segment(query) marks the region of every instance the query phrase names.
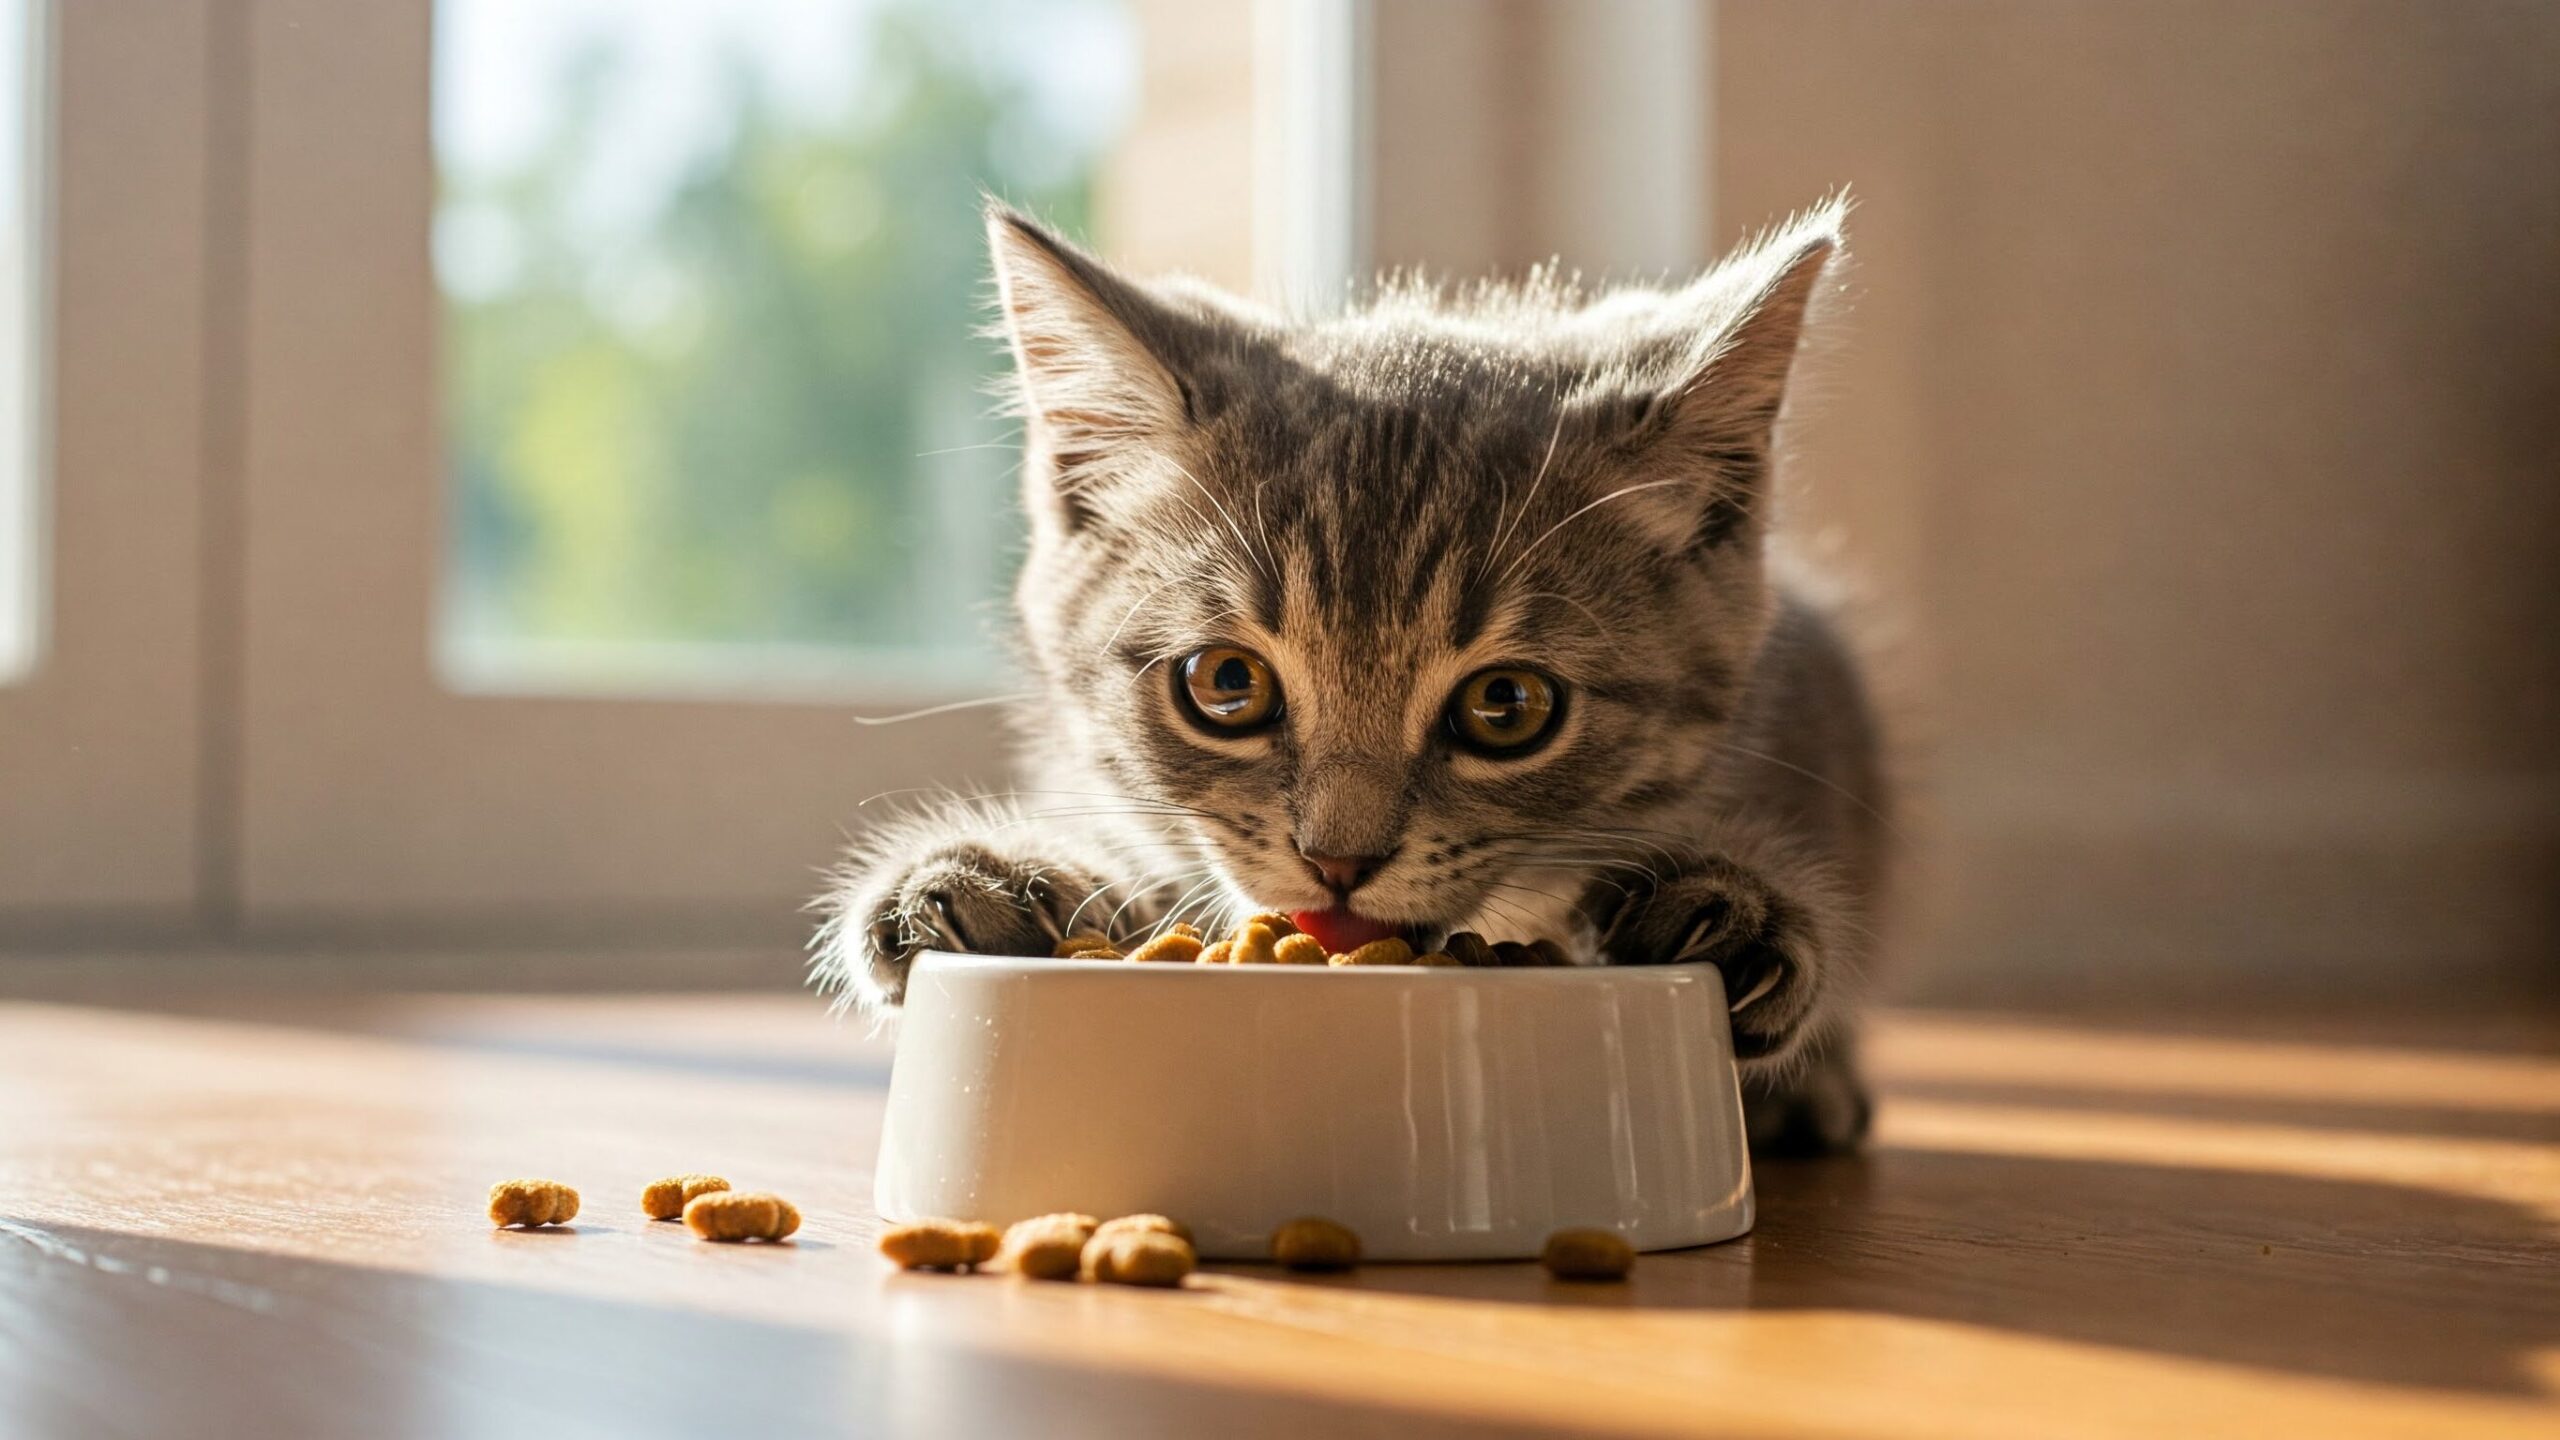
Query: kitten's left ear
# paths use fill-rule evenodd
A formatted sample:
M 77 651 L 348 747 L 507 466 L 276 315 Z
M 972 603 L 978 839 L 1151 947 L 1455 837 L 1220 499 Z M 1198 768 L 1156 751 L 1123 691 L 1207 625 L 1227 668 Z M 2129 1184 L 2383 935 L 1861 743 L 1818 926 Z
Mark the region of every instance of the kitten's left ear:
M 1174 438 L 1195 419 L 1195 392 L 1186 374 L 1208 342 L 1203 324 L 1007 206 L 990 203 L 986 219 L 1005 332 L 1014 354 L 1032 445 L 1026 480 L 1034 515 L 1056 516 L 1068 529 L 1080 528 L 1109 510 L 1116 492 L 1148 450 Z
M 1841 246 L 1846 200 L 1834 199 L 1778 227 L 1676 295 L 1663 307 L 1668 326 L 1639 347 L 1638 369 L 1650 377 L 1626 445 L 1649 461 L 1673 465 L 1697 479 L 1697 487 L 1666 486 L 1646 509 L 1664 518 L 1676 540 L 1703 552 L 1755 534 L 1766 517 L 1772 433 L 1783 404 L 1807 316 Z

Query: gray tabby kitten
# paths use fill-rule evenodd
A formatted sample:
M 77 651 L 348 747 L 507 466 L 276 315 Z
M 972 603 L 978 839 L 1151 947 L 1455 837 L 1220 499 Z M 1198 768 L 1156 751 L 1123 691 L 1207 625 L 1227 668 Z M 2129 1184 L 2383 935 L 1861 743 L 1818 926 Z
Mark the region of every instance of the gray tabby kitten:
M 1457 928 L 1499 939 L 1554 939 L 1590 963 L 1714 962 L 1726 975 L 1755 1144 L 1798 1151 L 1846 1147 L 1864 1132 L 1869 1106 L 1852 1067 L 1849 1007 L 1881 875 L 1884 801 L 1875 728 L 1851 656 L 1825 614 L 1772 575 L 1772 436 L 1807 312 L 1840 245 L 1840 202 L 1801 215 L 1677 292 L 1627 288 L 1588 298 L 1550 274 L 1454 297 L 1408 283 L 1337 319 L 1295 320 L 1192 283 L 1134 281 L 1000 206 L 988 218 L 1003 319 L 1019 370 L 1032 541 L 1016 598 L 1037 695 L 1021 712 L 1028 788 L 1000 798 L 950 799 L 882 827 L 835 875 L 815 947 L 817 979 L 871 1008 L 894 1006 L 919 948 L 1044 956 L 1071 929 L 1127 939 L 1180 917 L 1220 925 L 1257 909 L 1289 910 L 1333 950 L 1392 933 L 1429 948 Z

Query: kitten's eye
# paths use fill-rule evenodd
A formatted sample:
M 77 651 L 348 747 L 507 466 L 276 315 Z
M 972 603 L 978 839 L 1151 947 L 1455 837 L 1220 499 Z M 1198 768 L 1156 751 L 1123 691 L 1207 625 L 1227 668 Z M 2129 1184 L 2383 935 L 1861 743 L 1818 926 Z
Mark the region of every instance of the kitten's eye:
M 1258 728 L 1278 717 L 1281 697 L 1278 682 L 1266 660 L 1241 648 L 1218 646 L 1195 651 L 1182 662 L 1176 690 L 1189 709 L 1208 726 L 1222 731 L 1241 732 Z
M 1451 731 L 1465 747 L 1487 755 L 1511 755 L 1521 753 L 1552 732 L 1562 713 L 1561 691 L 1557 683 L 1536 671 L 1515 667 L 1498 667 L 1477 672 L 1462 683 L 1450 701 L 1447 714 Z

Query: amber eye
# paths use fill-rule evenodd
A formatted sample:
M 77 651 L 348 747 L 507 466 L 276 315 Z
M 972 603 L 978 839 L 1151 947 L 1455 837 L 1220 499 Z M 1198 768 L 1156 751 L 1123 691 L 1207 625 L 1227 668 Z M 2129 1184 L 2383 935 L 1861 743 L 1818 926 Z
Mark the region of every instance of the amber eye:
M 1550 733 L 1562 714 L 1560 686 L 1544 675 L 1524 668 L 1498 667 L 1477 672 L 1462 683 L 1448 705 L 1448 719 L 1453 734 L 1466 747 L 1488 755 L 1520 754 Z
M 1195 651 L 1182 662 L 1176 691 L 1195 716 L 1214 730 L 1241 732 L 1264 726 L 1278 716 L 1281 698 L 1277 679 L 1267 662 L 1254 653 L 1239 648 L 1220 646 Z

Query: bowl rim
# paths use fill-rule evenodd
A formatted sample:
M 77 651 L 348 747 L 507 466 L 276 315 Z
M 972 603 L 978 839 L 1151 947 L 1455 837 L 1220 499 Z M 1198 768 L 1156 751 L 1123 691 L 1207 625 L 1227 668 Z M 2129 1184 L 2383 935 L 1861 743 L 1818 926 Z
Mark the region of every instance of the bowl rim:
M 1712 962 L 1700 961 L 1655 965 L 1583 965 L 1505 968 L 1402 965 L 1389 966 L 1235 965 L 1188 963 L 1159 963 L 977 954 L 926 949 L 912 957 L 915 968 L 931 963 L 937 971 L 999 971 L 1026 974 L 1095 974 L 1171 976 L 1310 976 L 1407 978 L 1430 975 L 1435 983 L 1550 984 L 1629 984 L 1698 983 L 1710 977 L 1721 988 L 1723 977 Z

